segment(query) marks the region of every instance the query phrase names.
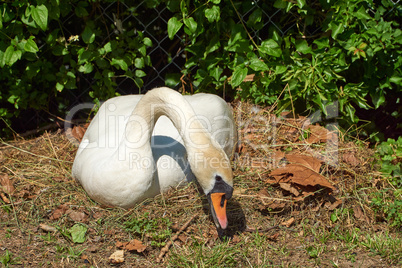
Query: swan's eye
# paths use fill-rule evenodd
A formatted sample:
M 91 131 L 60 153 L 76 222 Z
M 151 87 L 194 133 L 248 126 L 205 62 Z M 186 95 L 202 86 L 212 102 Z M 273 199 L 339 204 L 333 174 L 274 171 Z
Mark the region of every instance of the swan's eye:
M 216 181 L 219 181 L 217 182 L 222 181 L 222 177 L 218 175 L 216 175 Z

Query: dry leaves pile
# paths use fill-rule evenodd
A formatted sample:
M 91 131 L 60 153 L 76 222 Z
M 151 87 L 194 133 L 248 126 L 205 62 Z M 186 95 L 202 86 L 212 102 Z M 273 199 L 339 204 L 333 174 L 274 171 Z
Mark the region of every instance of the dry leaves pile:
M 239 155 L 237 163 L 242 169 L 247 169 L 256 174 L 266 183 L 282 190 L 282 194 L 278 193 L 277 197 L 281 197 L 283 201 L 276 200 L 268 203 L 262 200 L 263 205 L 275 210 L 286 208 L 287 204 L 305 200 L 305 198 L 319 194 L 323 200 L 316 200 L 321 204 L 325 203 L 326 209 L 333 210 L 343 202 L 333 196 L 338 190 L 336 186 L 337 182 L 329 171 L 335 171 L 339 168 L 337 150 L 339 139 L 337 133 L 317 124 L 313 125 L 307 117 L 295 116 L 290 113 L 284 113 L 278 117 L 271 114 L 268 108 L 262 108 L 240 102 L 236 108 L 240 139 Z M 354 165 L 358 164 L 353 153 L 342 155 Z M 263 189 L 258 194 L 264 198 L 272 198 L 274 194 Z

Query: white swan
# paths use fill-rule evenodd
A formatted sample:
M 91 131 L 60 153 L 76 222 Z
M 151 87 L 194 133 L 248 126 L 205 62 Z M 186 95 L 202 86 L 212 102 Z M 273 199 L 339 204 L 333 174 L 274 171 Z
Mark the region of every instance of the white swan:
M 90 197 L 103 204 L 128 208 L 145 199 L 178 185 L 184 180 L 190 181 L 195 177 L 204 191 L 211 206 L 212 215 L 216 226 L 223 229 L 227 228 L 226 203 L 233 191 L 232 171 L 229 159 L 232 155 L 237 137 L 232 113 L 226 102 L 218 96 L 210 94 L 197 94 L 190 96 L 184 96 L 171 89 L 163 87 L 154 89 L 143 95 L 131 95 L 112 98 L 103 104 L 89 126 L 81 142 L 72 167 L 72 176 L 80 182 Z

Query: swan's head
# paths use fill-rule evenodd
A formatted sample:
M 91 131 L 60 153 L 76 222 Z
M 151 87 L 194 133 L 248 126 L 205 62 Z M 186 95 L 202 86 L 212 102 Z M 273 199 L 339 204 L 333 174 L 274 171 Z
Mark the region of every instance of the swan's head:
M 204 192 L 206 195 L 209 202 L 212 216 L 217 228 L 226 229 L 228 224 L 226 209 L 227 201 L 232 197 L 233 191 L 233 175 L 229 159 L 221 149 L 213 150 L 210 149 L 203 152 L 196 162 L 195 164 L 193 161 L 192 170 Z
M 228 184 L 221 176 L 217 174 L 214 179 L 215 181 L 214 185 L 211 191 L 207 194 L 207 198 L 209 202 L 212 216 L 214 221 L 217 228 L 226 229 L 228 222 L 226 214 L 226 210 L 227 200 L 232 197 L 233 190 L 233 186 Z

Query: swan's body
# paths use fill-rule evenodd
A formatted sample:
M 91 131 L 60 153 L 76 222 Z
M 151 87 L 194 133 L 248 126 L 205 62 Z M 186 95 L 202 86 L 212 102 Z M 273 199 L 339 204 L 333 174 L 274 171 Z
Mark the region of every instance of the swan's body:
M 91 198 L 103 204 L 128 208 L 145 199 L 156 195 L 187 180 L 197 179 L 207 196 L 216 193 L 221 193 L 217 199 L 223 207 L 224 198 L 229 199 L 233 190 L 232 175 L 229 159 L 232 155 L 236 140 L 236 133 L 231 110 L 223 99 L 211 94 L 198 94 L 190 96 L 184 96 L 168 88 L 157 88 L 144 95 L 131 95 L 112 98 L 102 105 L 85 133 L 76 155 L 71 174 L 80 182 Z M 220 222 L 222 228 L 226 228 L 225 219 L 214 222 Z M 214 204 L 215 210 L 221 210 Z

